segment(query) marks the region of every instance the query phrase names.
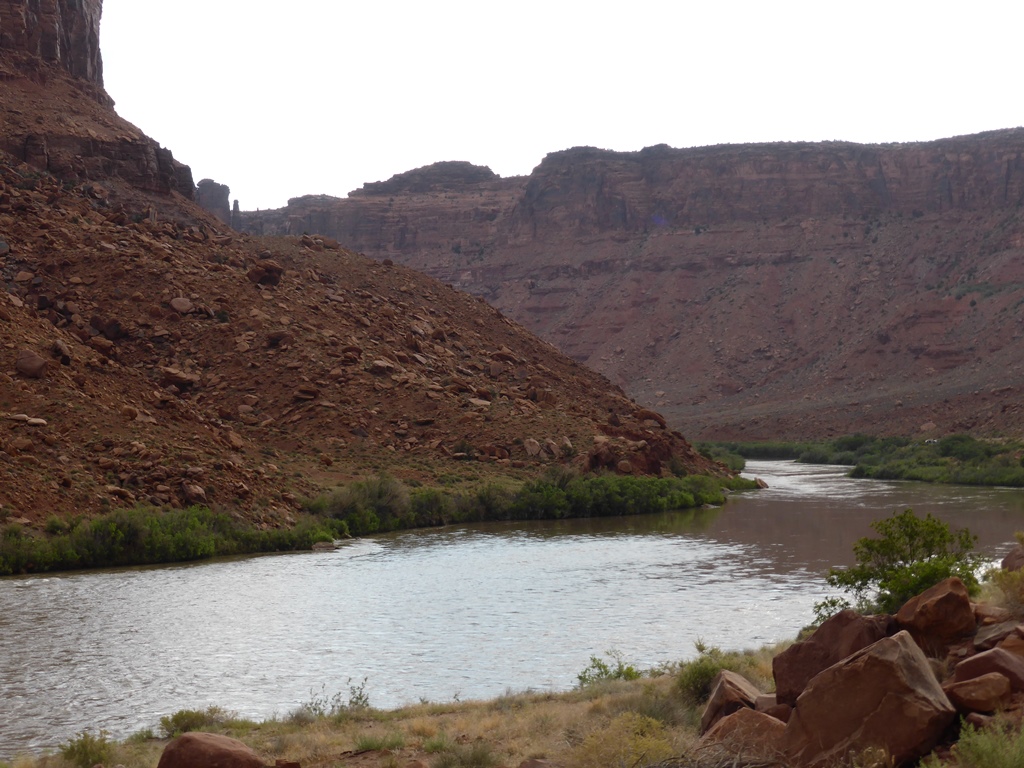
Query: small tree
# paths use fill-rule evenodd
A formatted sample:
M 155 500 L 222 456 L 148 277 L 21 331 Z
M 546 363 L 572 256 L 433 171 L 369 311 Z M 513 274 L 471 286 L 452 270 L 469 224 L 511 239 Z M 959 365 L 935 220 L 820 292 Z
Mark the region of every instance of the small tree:
M 894 613 L 909 599 L 952 575 L 960 578 L 972 595 L 978 591 L 977 570 L 981 564 L 982 558 L 972 551 L 977 540 L 966 528 L 954 530 L 947 524 L 928 514 L 922 519 L 907 509 L 870 525 L 880 538 L 862 538 L 854 544 L 855 566 L 843 569 L 831 568 L 827 577 L 828 584 L 853 595 L 860 610 Z M 845 606 L 833 599 L 830 607 L 838 609 Z

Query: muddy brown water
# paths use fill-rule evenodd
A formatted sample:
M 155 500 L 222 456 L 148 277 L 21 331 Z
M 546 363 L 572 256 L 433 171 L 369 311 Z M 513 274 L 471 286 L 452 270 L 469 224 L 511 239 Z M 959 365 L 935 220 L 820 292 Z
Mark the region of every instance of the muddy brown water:
M 159 718 L 180 709 L 216 705 L 253 718 L 284 715 L 315 696 L 347 695 L 363 681 L 372 706 L 389 707 L 411 702 L 495 697 L 509 690 L 570 689 L 591 657 L 615 650 L 640 667 L 692 657 L 696 640 L 734 650 L 792 637 L 811 617 L 813 604 L 827 594 L 822 576 L 831 565 L 850 563 L 852 542 L 870 533 L 869 522 L 908 507 L 972 529 L 985 552 L 997 558 L 1010 548 L 1014 531 L 1024 528 L 1024 492 L 847 479 L 840 468 L 805 466 L 783 462 L 751 462 L 747 472 L 767 479 L 769 490 L 733 496 L 724 508 L 644 517 L 507 525 L 493 524 L 411 532 L 351 541 L 332 553 L 255 557 L 186 565 L 0 579 L 0 758 L 51 748 L 86 729 L 122 737 L 145 727 L 158 731 Z

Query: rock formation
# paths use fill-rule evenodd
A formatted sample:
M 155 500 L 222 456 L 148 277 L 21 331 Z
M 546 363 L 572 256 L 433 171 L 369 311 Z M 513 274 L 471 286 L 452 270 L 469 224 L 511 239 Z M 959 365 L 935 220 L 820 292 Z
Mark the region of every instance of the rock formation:
M 103 84 L 103 71 L 99 40 L 102 0 L 0 0 L 0 52 L 26 55 L 30 63 L 35 59 L 59 66 L 75 77 L 97 87 L 96 94 L 102 101 L 109 101 L 102 92 Z
M 102 0 L 0 0 L 0 101 L 5 109 L 0 126 L 0 149 L 39 171 L 49 172 L 66 181 L 77 182 L 118 177 L 142 191 L 164 196 L 174 192 L 191 199 L 195 191 L 190 168 L 176 161 L 171 153 L 111 111 L 112 101 L 104 90 L 99 38 Z
M 242 214 L 242 229 L 269 234 L 316 232 L 332 236 L 373 257 L 404 263 L 481 296 L 579 361 L 594 367 L 692 433 L 723 437 L 801 437 L 867 430 L 885 433 L 1000 430 L 1024 426 L 1019 387 L 1024 341 L 1016 327 L 1016 306 L 1024 300 L 1024 218 L 1024 128 L 924 143 L 870 146 L 836 142 L 728 146 L 682 149 L 659 146 L 628 154 L 581 147 L 551 154 L 527 177 L 497 179 L 488 170 L 432 166 L 354 191 L 345 199 L 318 196 L 292 199 L 284 210 Z
M 719 674 L 702 718 L 701 752 L 717 758 L 771 759 L 796 768 L 825 768 L 872 755 L 882 761 L 877 764 L 909 765 L 941 743 L 946 750 L 957 737 L 956 716 L 982 727 L 992 719 L 987 716 L 1001 708 L 1017 719 L 1024 699 L 1024 648 L 1019 641 L 1024 626 L 1004 613 L 969 603 L 962 582 L 951 577 L 909 601 L 895 616 L 859 616 L 847 610 L 824 622 L 809 638 L 797 643 L 775 658 L 773 665 L 777 694 L 765 697 L 737 673 L 725 670 Z
M 223 223 L 230 226 L 232 222 L 232 211 L 230 205 L 230 187 L 220 184 L 210 179 L 203 179 L 198 184 L 196 189 L 195 202 L 201 207 L 215 216 Z
M 264 527 L 293 525 L 300 495 L 316 496 L 324 484 L 348 481 L 384 466 L 400 478 L 429 482 L 459 471 L 527 480 L 555 462 L 586 468 L 594 455 L 629 473 L 725 473 L 724 468 L 703 458 L 656 412 L 642 408 L 604 378 L 568 358 L 479 300 L 402 266 L 367 260 L 328 237 L 254 238 L 239 234 L 192 202 L 192 172 L 94 96 L 99 83 L 79 75 L 78 25 L 98 17 L 99 3 L 0 3 L 0 105 L 0 378 L 0 517 L 38 531 L 48 514 L 90 515 L 116 506 L 214 504 Z M 455 166 L 437 174 L 411 174 L 401 185 L 425 190 L 491 174 Z M 18 32 L 56 23 L 57 48 Z M 229 216 L 227 187 L 204 181 L 221 216 Z

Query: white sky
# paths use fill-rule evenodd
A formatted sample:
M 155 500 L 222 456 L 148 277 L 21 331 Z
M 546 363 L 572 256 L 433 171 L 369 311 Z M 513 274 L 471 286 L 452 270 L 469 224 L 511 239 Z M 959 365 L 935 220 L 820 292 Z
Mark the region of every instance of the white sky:
M 583 144 L 622 151 L 662 143 L 677 147 L 762 141 L 841 140 L 872 142 L 927 140 L 1024 124 L 1020 35 L 1024 25 L 1024 1 L 874 0 L 708 0 L 697 2 L 530 0 L 105 0 L 101 36 L 106 86 L 120 113 L 192 166 L 196 181 L 208 177 L 230 186 L 243 210 L 278 207 L 302 193 L 344 195 L 364 184 L 440 160 L 469 160 L 505 176 L 529 173 L 547 153 Z

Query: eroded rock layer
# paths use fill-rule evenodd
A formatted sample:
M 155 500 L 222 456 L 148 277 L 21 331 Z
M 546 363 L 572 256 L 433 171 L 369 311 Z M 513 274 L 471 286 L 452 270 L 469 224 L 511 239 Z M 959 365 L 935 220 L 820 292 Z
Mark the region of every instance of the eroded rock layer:
M 292 199 L 284 210 L 242 214 L 243 228 L 269 234 L 318 232 L 336 237 L 370 256 L 400 261 L 483 297 L 578 360 L 598 369 L 697 437 L 800 437 L 866 430 L 877 432 L 997 431 L 1024 427 L 1019 385 L 1024 346 L 1019 329 L 1020 307 L 1024 302 L 1024 128 L 925 143 L 865 146 L 847 143 L 746 145 L 682 149 L 659 146 L 628 154 L 581 147 L 551 154 L 527 177 L 501 179 L 468 165 L 438 164 L 354 191 L 346 200 L 320 196 Z

